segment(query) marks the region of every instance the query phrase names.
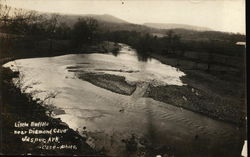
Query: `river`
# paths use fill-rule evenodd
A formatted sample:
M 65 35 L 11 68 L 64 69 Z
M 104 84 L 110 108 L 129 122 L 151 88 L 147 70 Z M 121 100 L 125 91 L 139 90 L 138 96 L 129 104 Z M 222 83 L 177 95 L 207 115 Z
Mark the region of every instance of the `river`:
M 184 86 L 180 78 L 186 74 L 176 68 L 166 65 L 155 59 L 150 59 L 147 61 L 140 61 L 135 50 L 123 44 L 122 48 L 117 56 L 110 54 L 93 53 L 91 54 L 73 54 L 54 57 L 36 58 L 15 60 L 4 65 L 20 72 L 20 76 L 17 85 L 21 88 L 23 92 L 31 94 L 34 99 L 50 106 L 54 109 L 52 117 L 59 118 L 73 129 L 78 131 L 82 135 L 87 137 L 87 143 L 97 150 L 105 150 L 108 155 L 113 156 L 126 157 L 131 156 L 167 155 L 173 155 L 178 157 L 199 156 L 205 157 L 206 156 L 235 156 L 239 155 L 244 141 L 242 139 L 241 130 L 237 127 L 231 124 L 215 120 L 205 116 L 168 104 L 144 97 L 143 94 L 149 84 L 156 86 L 159 85 L 171 85 Z M 136 89 L 132 95 L 127 95 L 119 94 L 97 86 L 89 82 L 78 78 L 77 74 L 83 72 L 117 75 L 125 77 L 127 83 L 137 85 Z

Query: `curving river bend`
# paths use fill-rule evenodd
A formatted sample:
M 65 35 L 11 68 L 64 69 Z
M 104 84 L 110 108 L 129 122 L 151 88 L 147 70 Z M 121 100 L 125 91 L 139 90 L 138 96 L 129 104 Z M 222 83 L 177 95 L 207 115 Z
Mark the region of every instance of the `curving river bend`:
M 34 99 L 41 101 L 54 107 L 54 117 L 59 118 L 75 130 L 79 131 L 82 135 L 87 137 L 87 143 L 97 150 L 104 149 L 109 156 L 144 156 L 160 154 L 161 155 L 171 154 L 178 157 L 183 156 L 221 156 L 239 156 L 243 143 L 241 130 L 234 125 L 214 120 L 205 116 L 174 106 L 148 98 L 142 97 L 149 84 L 156 86 L 168 84 L 182 86 L 184 85 L 179 77 L 186 75 L 176 68 L 163 64 L 157 60 L 153 59 L 143 62 L 139 61 L 136 52 L 128 46 L 123 45 L 117 57 L 110 54 L 74 54 L 55 57 L 24 59 L 17 60 L 6 64 L 3 66 L 20 71 L 20 80 L 19 84 L 24 93 L 30 93 Z M 125 77 L 126 81 L 132 85 L 136 85 L 136 90 L 130 95 L 119 94 L 97 86 L 89 82 L 78 78 L 78 74 L 89 72 L 90 73 L 107 74 Z M 136 143 L 137 149 L 133 151 L 128 151 L 129 144 L 132 145 Z

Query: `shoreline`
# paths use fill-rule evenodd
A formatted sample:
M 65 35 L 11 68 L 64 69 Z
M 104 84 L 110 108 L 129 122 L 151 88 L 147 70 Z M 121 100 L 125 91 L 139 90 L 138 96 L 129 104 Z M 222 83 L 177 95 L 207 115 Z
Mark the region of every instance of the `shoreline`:
M 110 52 L 114 54 L 117 54 L 121 47 L 119 44 L 109 41 L 105 41 L 100 43 L 91 45 L 85 45 L 82 47 L 78 49 L 75 49 L 67 48 L 63 51 L 57 50 L 52 51 L 55 53 L 42 53 L 40 49 L 39 51 L 39 48 L 35 49 L 18 49 L 14 52 L 20 55 L 7 56 L 3 57 L 0 58 L 0 64 L 1 66 L 8 62 L 19 59 L 35 58 L 40 57 L 52 57 L 64 55 L 73 54 L 79 54 L 98 53 L 108 53 Z
M 1 75 L 1 87 L 2 91 L 1 96 L 1 110 L 0 114 L 1 120 L 1 126 L 5 129 L 0 129 L 1 135 L 4 135 L 1 144 L 1 153 L 8 155 L 20 154 L 33 155 L 45 154 L 48 155 L 84 155 L 105 156 L 104 152 L 97 152 L 86 143 L 86 138 L 82 137 L 79 133 L 70 128 L 67 124 L 61 121 L 61 119 L 51 117 L 46 113 L 49 109 L 43 106 L 30 98 L 30 95 L 25 94 L 20 91 L 12 82 L 12 78 L 18 77 L 18 73 L 13 73 L 10 69 L 1 67 L 0 71 Z M 76 149 L 69 148 L 61 149 L 53 149 L 49 147 L 43 146 L 43 148 L 39 148 L 37 143 L 27 142 L 22 142 L 22 138 L 26 136 L 13 133 L 19 131 L 24 131 L 23 125 L 21 128 L 21 124 L 26 125 L 30 124 L 35 125 L 33 124 L 41 125 L 46 123 L 45 127 L 40 127 L 34 129 L 34 126 L 29 129 L 30 133 L 33 129 L 34 133 L 31 135 L 26 135 L 30 138 L 36 139 L 38 135 L 38 139 L 48 139 L 52 134 L 43 134 L 35 135 L 35 131 L 45 132 L 48 130 L 54 131 L 55 135 L 59 137 L 61 142 L 63 146 L 75 146 Z M 59 134 L 58 131 L 64 131 L 64 134 Z M 54 142 L 51 146 L 58 144 Z
M 195 69 L 185 69 L 185 67 L 177 67 L 187 75 L 180 78 L 186 86 L 176 87 L 171 85 L 161 86 L 156 87 L 150 86 L 148 90 L 144 96 L 152 98 L 155 100 L 160 101 L 195 112 L 214 119 L 235 124 L 239 126 L 245 126 L 246 122 L 246 104 L 245 100 L 246 96 L 244 92 L 244 82 L 234 82 L 231 80 L 224 80 L 219 77 L 203 71 Z M 166 62 L 166 58 L 164 56 L 160 57 L 156 57 L 150 56 L 156 59 L 165 64 L 172 66 L 173 63 L 169 64 Z
M 81 79 L 89 82 L 96 86 L 109 90 L 115 93 L 126 95 L 130 95 L 133 94 L 136 89 L 136 85 L 130 85 L 130 84 L 126 82 L 125 77 L 115 75 L 107 74 L 86 73 L 85 73 L 83 74 L 78 74 L 79 79 Z

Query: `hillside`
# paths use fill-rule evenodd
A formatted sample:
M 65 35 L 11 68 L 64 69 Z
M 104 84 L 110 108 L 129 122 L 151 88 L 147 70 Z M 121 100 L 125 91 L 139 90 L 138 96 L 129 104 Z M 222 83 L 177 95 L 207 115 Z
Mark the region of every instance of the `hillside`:
M 59 23 L 64 23 L 71 27 L 80 19 L 92 18 L 98 21 L 99 29 L 103 31 L 112 31 L 110 32 L 117 31 L 133 31 L 142 32 L 151 33 L 155 32 L 162 33 L 162 31 L 158 29 L 152 28 L 142 25 L 130 23 L 124 20 L 108 14 L 98 15 L 94 14 L 78 15 L 61 14 L 57 14 L 58 16 L 57 20 L 58 20 Z M 49 18 L 56 14 L 49 14 L 48 12 L 47 17 Z
M 105 32 L 107 31 L 111 32 L 120 31 L 133 31 L 147 33 L 160 37 L 161 37 L 165 36 L 166 32 L 171 29 L 172 30 L 177 34 L 180 35 L 183 40 L 209 41 L 210 40 L 233 40 L 230 38 L 235 38 L 233 37 L 237 36 L 243 40 L 244 40 L 244 36 L 238 35 L 233 35 L 229 33 L 216 31 L 212 30 L 209 28 L 190 25 L 179 24 L 147 23 L 142 25 L 130 23 L 124 20 L 111 15 L 106 14 L 102 15 L 89 14 L 83 15 L 63 15 L 59 14 L 58 21 L 61 22 L 65 23 L 69 26 L 71 27 L 76 23 L 79 18 L 93 18 L 97 20 L 98 22 L 99 28 L 100 30 Z
M 60 16 L 60 21 L 63 22 L 64 22 L 70 25 L 75 23 L 79 18 L 92 18 L 98 20 L 96 21 L 105 22 L 120 24 L 128 24 L 128 22 L 124 20 L 118 18 L 114 16 L 106 14 L 100 15 L 91 14 L 81 15 L 63 15 L 59 14 Z
M 154 28 L 159 29 L 185 29 L 189 30 L 202 31 L 212 31 L 212 29 L 205 27 L 196 26 L 192 25 L 182 24 L 166 23 L 144 23 L 143 25 Z

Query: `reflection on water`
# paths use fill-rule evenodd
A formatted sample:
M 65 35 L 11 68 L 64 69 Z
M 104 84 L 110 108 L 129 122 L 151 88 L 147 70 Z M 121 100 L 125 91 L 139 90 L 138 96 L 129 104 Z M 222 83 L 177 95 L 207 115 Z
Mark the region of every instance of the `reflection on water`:
M 127 46 L 120 44 L 123 46 L 121 51 L 116 50 L 118 51 L 114 51 L 110 52 L 115 56 L 117 56 L 125 49 L 126 49 L 126 53 L 131 52 L 136 54 L 138 61 L 145 62 L 150 61 L 152 59 L 151 56 L 147 55 L 149 54 L 144 53 L 140 53 L 136 51 L 137 50 L 130 48 L 132 47 L 125 47 Z
M 143 54 L 137 53 L 138 54 L 137 57 L 138 55 L 138 60 L 141 61 L 147 62 L 148 60 L 152 60 L 151 59 L 147 54 Z
M 119 50 L 117 49 L 118 50 L 113 50 L 111 53 L 115 56 L 117 56 L 119 54 Z
M 52 104 L 65 111 L 54 116 L 60 118 L 72 128 L 79 131 L 82 135 L 88 137 L 87 141 L 93 148 L 105 150 L 108 155 L 121 157 L 136 156 L 155 156 L 159 154 L 163 156 L 165 154 L 177 156 L 195 156 L 200 157 L 211 156 L 239 156 L 243 143 L 241 130 L 233 125 L 214 120 L 187 110 L 148 98 L 142 97 L 149 84 L 156 85 L 164 85 L 168 84 L 182 86 L 183 84 L 179 78 L 185 74 L 173 67 L 167 65 L 161 64 L 158 60 L 152 59 L 145 62 L 138 61 L 138 55 L 128 46 L 124 45 L 116 57 L 111 54 L 85 54 L 67 55 L 56 57 L 38 58 L 17 60 L 14 62 L 10 62 L 5 65 L 13 69 L 18 68 L 23 76 L 22 80 L 23 84 L 22 88 L 28 93 L 32 94 L 34 98 L 39 98 L 43 101 L 49 94 L 58 93 L 55 97 L 44 103 Z M 124 76 L 127 82 L 138 85 L 135 92 L 130 96 L 115 93 L 77 78 L 76 73 L 86 72 L 101 73 Z M 30 86 L 33 88 L 24 88 Z

